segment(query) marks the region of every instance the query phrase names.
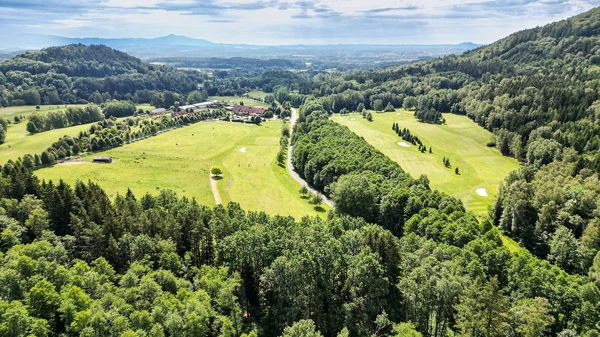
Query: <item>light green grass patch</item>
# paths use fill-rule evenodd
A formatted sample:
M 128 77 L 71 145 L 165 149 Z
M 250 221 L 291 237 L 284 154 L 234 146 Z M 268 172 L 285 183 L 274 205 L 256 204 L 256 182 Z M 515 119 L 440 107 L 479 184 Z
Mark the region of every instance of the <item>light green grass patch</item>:
M 501 238 L 503 245 L 512 253 L 516 253 L 524 251 L 528 251 L 527 250 L 523 248 L 515 241 L 511 238 L 505 235 L 502 235 Z
M 62 179 L 72 184 L 78 180 L 86 181 L 90 179 L 99 184 L 110 194 L 125 193 L 128 187 L 138 196 L 148 193 L 157 194 L 163 189 L 172 189 L 179 195 L 194 197 L 202 204 L 214 205 L 208 172 L 213 164 L 221 166 L 224 172 L 223 177 L 217 184 L 223 204 L 232 201 L 237 202 L 246 210 L 265 211 L 270 214 L 291 215 L 297 217 L 308 215 L 324 215 L 327 209 L 324 205 L 318 210 L 306 200 L 301 198 L 298 191 L 301 186 L 293 180 L 284 167 L 278 166 L 275 162 L 276 153 L 279 149 L 281 122 L 267 122 L 260 126 L 247 124 L 224 122 L 202 122 L 174 130 L 111 150 L 93 154 L 113 156 L 113 164 L 91 164 L 92 155 L 85 157 L 86 163 L 80 164 L 66 163 L 35 171 L 39 179 L 54 180 Z M 246 148 L 246 153 L 238 152 L 242 147 Z
M 70 163 L 58 164 L 52 167 L 34 171 L 39 179 L 58 181 L 62 179 L 72 185 L 78 180 L 85 182 L 92 181 L 100 185 L 110 197 L 114 197 L 118 194 L 124 195 L 129 187 L 138 198 L 147 193 L 155 195 L 159 193 L 161 189 L 168 188 L 174 191 L 180 196 L 195 197 L 199 203 L 213 205 L 214 201 L 207 178 L 210 162 L 194 162 L 193 168 L 194 172 L 190 173 L 188 169 L 192 166 L 189 162 L 176 160 L 170 161 L 162 157 L 137 155 L 115 151 L 107 151 L 99 154 L 113 156 L 113 164 L 99 164 L 91 163 L 92 156 L 86 156 L 84 163 Z
M 0 163 L 4 163 L 10 159 L 15 160 L 27 154 L 35 155 L 39 155 L 46 150 L 55 142 L 65 135 L 73 137 L 78 136 L 80 131 L 88 130 L 91 124 L 81 125 L 60 129 L 56 129 L 35 134 L 30 134 L 26 129 L 27 121 L 23 121 L 18 124 L 11 124 L 8 128 L 5 143 L 0 145 Z
M 213 96 L 208 98 L 208 100 L 212 101 L 213 100 L 219 100 L 219 101 L 224 103 L 224 104 L 233 106 L 238 105 L 242 102 L 243 102 L 245 106 L 254 106 L 269 107 L 269 105 L 268 104 L 245 97 L 229 96 Z
M 474 123 L 466 117 L 452 114 L 444 114 L 446 125 L 437 125 L 417 122 L 412 112 L 399 109 L 393 113 L 381 113 L 373 115 L 373 122 L 369 122 L 359 115 L 335 116 L 333 120 L 346 126 L 400 165 L 407 173 L 416 178 L 423 174 L 427 175 L 432 189 L 437 189 L 462 200 L 466 208 L 478 214 L 486 214 L 488 206 L 492 205 L 500 182 L 512 171 L 518 169 L 519 163 L 512 158 L 503 156 L 495 149 L 486 146 L 492 134 Z M 397 144 L 404 141 L 391 129 L 394 122 L 399 124 L 400 129 L 407 128 L 422 141 L 427 148 L 432 147 L 433 154 L 418 152 L 418 146 L 403 147 Z M 484 198 L 475 192 L 479 188 L 485 188 L 488 196 Z M 452 167 L 446 168 L 442 163 L 443 157 L 449 158 Z M 460 175 L 455 174 L 455 167 L 459 167 Z
M 248 92 L 248 96 L 251 97 L 256 98 L 263 99 L 269 94 L 265 92 L 260 90 L 255 90 L 253 91 Z
M 65 110 L 67 106 L 68 107 L 83 106 L 85 105 L 40 105 L 40 110 L 37 110 L 35 106 L 20 106 L 0 108 L 0 118 L 5 118 L 12 122 L 14 121 L 14 117 L 17 116 L 27 117 L 32 114 L 37 113 L 43 114 L 49 112 L 56 112 Z

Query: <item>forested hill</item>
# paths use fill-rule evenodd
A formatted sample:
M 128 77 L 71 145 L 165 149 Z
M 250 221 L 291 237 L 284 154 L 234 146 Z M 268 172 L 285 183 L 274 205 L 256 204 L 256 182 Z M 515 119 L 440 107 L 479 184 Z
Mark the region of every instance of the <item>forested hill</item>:
M 437 72 L 454 71 L 464 72 L 475 78 L 480 78 L 485 74 L 502 74 L 503 76 L 530 75 L 546 68 L 558 69 L 566 65 L 588 67 L 600 64 L 600 55 L 597 54 L 600 31 L 600 7 L 566 20 L 561 21 L 544 26 L 521 31 L 513 34 L 492 44 L 469 51 L 460 56 L 451 56 L 431 62 L 433 67 Z
M 85 46 L 79 43 L 61 47 L 53 47 L 34 52 L 29 52 L 0 63 L 0 105 L 25 105 L 83 103 L 94 100 L 89 97 L 101 95 L 103 102 L 112 99 L 124 99 L 148 103 L 154 92 L 167 90 L 185 94 L 195 89 L 199 80 L 197 72 L 177 70 L 165 66 L 148 64 L 139 59 L 102 45 Z
M 65 74 L 71 77 L 100 77 L 124 74 L 134 72 L 145 74 L 153 67 L 143 62 L 139 59 L 117 50 L 101 45 L 95 45 L 87 46 L 80 44 L 61 47 L 52 47 L 39 51 L 24 53 L 4 63 L 0 64 L 0 71 L 5 73 L 11 70 L 26 71 L 33 75 L 46 73 L 51 70 Z

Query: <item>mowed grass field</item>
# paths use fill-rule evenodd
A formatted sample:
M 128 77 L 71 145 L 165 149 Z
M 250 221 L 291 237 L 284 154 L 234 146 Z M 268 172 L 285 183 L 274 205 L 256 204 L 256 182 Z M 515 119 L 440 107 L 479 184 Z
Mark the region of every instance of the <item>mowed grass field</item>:
M 43 114 L 52 111 L 61 111 L 65 109 L 63 105 L 60 109 L 56 109 L 56 106 L 43 106 L 38 112 L 33 106 L 11 107 L 0 109 L 0 116 L 9 119 L 11 123 L 8 128 L 5 143 L 0 144 L 0 163 L 4 163 L 10 159 L 15 160 L 22 157 L 26 154 L 39 155 L 62 137 L 66 135 L 73 137 L 78 136 L 81 131 L 88 130 L 91 124 L 80 125 L 64 128 L 51 130 L 35 134 L 31 134 L 26 130 L 27 121 L 26 119 L 17 124 L 14 124 L 14 116 L 19 115 L 27 116 L 36 113 Z M 154 107 L 147 105 L 140 105 L 136 107 L 146 110 Z
M 503 156 L 495 149 L 486 146 L 493 134 L 474 123 L 466 117 L 452 114 L 444 114 L 446 125 L 436 125 L 417 122 L 412 112 L 400 109 L 394 112 L 373 114 L 373 122 L 369 122 L 358 114 L 332 117 L 334 121 L 346 126 L 400 165 L 407 173 L 416 178 L 423 174 L 429 176 L 431 188 L 440 190 L 461 199 L 464 203 L 466 208 L 478 214 L 487 214 L 487 208 L 492 205 L 500 183 L 510 172 L 519 168 L 519 164 L 515 159 Z M 422 141 L 425 146 L 432 147 L 432 154 L 418 152 L 418 146 L 402 147 L 398 143 L 403 141 L 391 128 L 396 121 L 401 128 L 407 128 Z M 446 168 L 442 162 L 444 156 L 450 160 L 451 168 Z M 480 188 L 485 188 L 488 196 L 482 196 L 475 192 Z M 458 166 L 460 175 L 454 174 Z
M 257 90 L 255 90 L 253 91 L 248 92 L 248 96 L 250 97 L 263 99 L 269 94 L 263 91 Z
M 81 125 L 60 129 L 56 129 L 36 134 L 30 134 L 26 129 L 27 120 L 25 120 L 17 124 L 11 124 L 8 128 L 5 143 L 0 145 L 0 163 L 3 164 L 10 159 L 15 160 L 23 156 L 28 153 L 32 155 L 38 154 L 39 155 L 51 146 L 55 142 L 65 135 L 73 137 L 78 136 L 79 132 L 90 129 L 90 125 Z
M 207 99 L 211 101 L 214 100 L 218 100 L 232 106 L 239 105 L 241 101 L 242 102 L 243 102 L 245 106 L 256 106 L 269 107 L 270 105 L 262 102 L 251 99 L 246 97 L 228 96 L 212 96 Z
M 84 157 L 85 163 L 65 163 L 35 171 L 39 179 L 54 180 L 62 179 L 70 183 L 80 180 L 86 181 L 89 179 L 99 184 L 110 194 L 125 193 L 128 187 L 139 197 L 146 193 L 157 194 L 163 189 L 172 189 L 180 196 L 195 197 L 201 204 L 215 205 L 210 185 L 209 170 L 212 165 L 220 165 L 224 171 L 223 178 L 216 183 L 224 205 L 231 201 L 237 202 L 246 210 L 264 211 L 270 214 L 291 215 L 297 217 L 308 215 L 324 215 L 328 207 L 316 208 L 306 200 L 301 198 L 299 192 L 300 187 L 287 172 L 285 168 L 278 165 L 275 158 L 279 148 L 281 122 L 266 122 L 260 126 L 226 122 L 203 122 L 187 126 L 114 149 L 94 154 L 113 156 L 113 164 L 91 164 L 92 155 Z

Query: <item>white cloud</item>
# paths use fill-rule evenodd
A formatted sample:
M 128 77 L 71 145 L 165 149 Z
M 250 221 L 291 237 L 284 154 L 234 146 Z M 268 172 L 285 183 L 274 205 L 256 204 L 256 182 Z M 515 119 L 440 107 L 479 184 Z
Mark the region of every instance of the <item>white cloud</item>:
M 488 43 L 518 30 L 533 27 L 569 17 L 600 5 L 600 0 L 508 0 L 502 1 L 480 0 L 287 0 L 115 0 L 50 0 L 45 1 L 25 0 L 21 1 L 0 2 L 0 31 L 57 34 L 75 37 L 155 37 L 173 33 L 225 43 L 274 44 L 321 43 L 389 43 L 402 44 L 457 43 L 466 41 Z M 24 17 L 35 17 L 37 20 L 23 20 Z

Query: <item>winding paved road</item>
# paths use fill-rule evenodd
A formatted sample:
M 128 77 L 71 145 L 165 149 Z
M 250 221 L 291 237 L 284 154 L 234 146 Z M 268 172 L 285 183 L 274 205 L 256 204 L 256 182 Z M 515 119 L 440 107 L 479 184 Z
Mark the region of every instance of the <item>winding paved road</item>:
M 296 123 L 298 118 L 298 115 L 296 109 L 292 108 L 291 124 L 290 133 L 290 145 L 288 148 L 287 163 L 287 167 L 288 171 L 293 178 L 301 185 L 307 187 L 308 191 L 314 194 L 321 195 L 323 202 L 328 205 L 331 209 L 335 209 L 334 203 L 324 195 L 319 193 L 318 191 L 313 188 L 304 180 L 298 175 L 294 169 L 292 162 L 292 154 L 291 137 Z

